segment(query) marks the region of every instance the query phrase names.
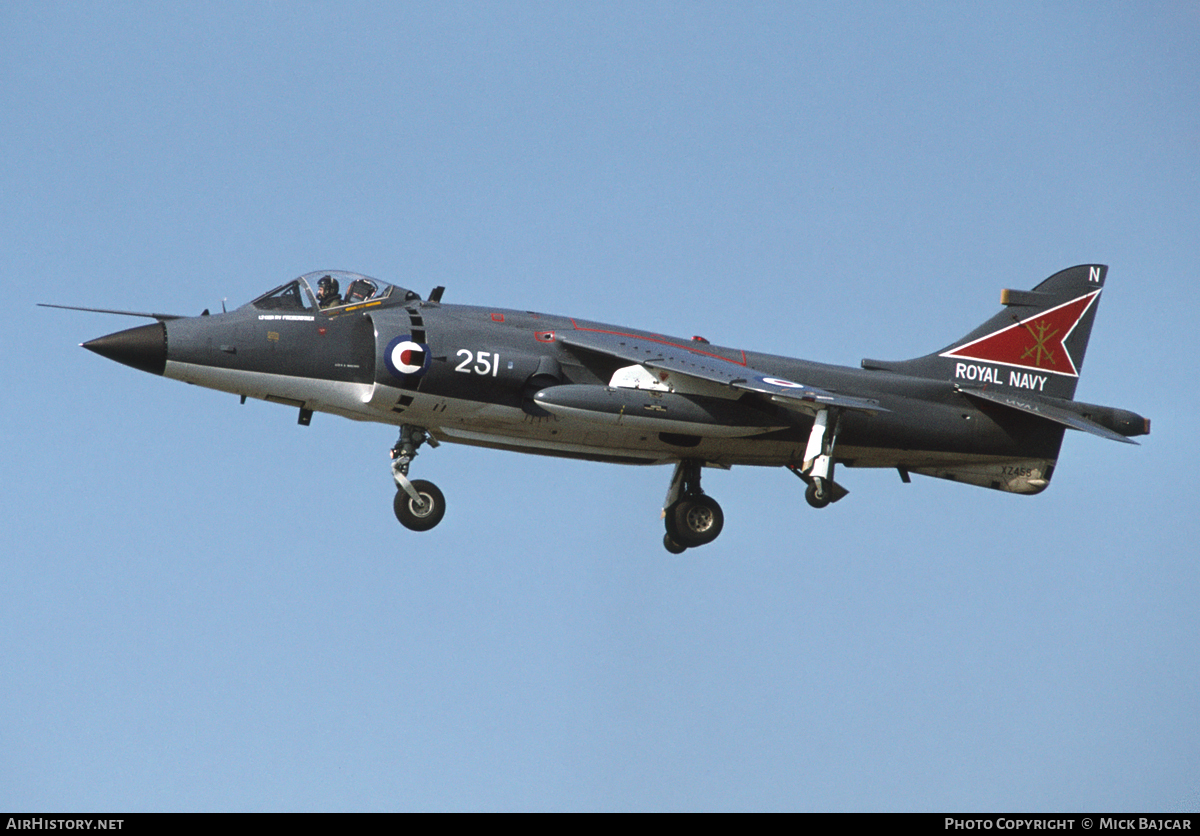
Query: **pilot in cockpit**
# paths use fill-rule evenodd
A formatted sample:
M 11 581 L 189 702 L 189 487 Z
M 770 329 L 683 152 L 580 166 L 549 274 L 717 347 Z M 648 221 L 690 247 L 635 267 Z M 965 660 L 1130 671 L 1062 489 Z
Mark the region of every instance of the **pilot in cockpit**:
M 337 306 L 342 304 L 342 300 L 339 292 L 339 284 L 337 280 L 331 276 L 327 275 L 318 280 L 318 305 L 323 309 Z

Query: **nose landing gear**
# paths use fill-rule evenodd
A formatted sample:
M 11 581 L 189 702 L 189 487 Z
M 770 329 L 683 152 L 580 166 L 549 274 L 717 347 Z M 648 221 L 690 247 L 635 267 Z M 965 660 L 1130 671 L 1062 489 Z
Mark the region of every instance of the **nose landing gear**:
M 405 490 L 398 490 L 394 498 L 393 507 L 396 518 L 405 527 L 414 531 L 425 531 L 433 528 L 440 522 L 445 512 L 445 499 L 439 488 L 428 480 L 414 480 L 409 484 L 417 494 L 416 499 Z
M 428 480 L 408 480 L 409 466 L 417 454 L 417 448 L 427 440 L 433 448 L 439 443 L 422 428 L 402 425 L 398 441 L 391 451 L 392 461 L 391 468 L 397 491 L 393 504 L 394 515 L 404 527 L 414 531 L 426 531 L 435 527 L 442 519 L 445 513 L 445 499 L 439 488 Z

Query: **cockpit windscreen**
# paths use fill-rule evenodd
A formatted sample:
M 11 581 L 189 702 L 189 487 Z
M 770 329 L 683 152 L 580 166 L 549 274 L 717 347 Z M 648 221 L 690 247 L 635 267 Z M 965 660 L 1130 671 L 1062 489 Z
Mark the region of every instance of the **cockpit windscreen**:
M 420 296 L 413 291 L 391 285 L 363 275 L 346 271 L 317 271 L 300 277 L 255 299 L 251 304 L 260 310 L 283 310 L 311 312 L 317 309 L 324 311 L 333 311 L 370 303 L 380 304 L 385 300 L 411 301 L 419 300 Z

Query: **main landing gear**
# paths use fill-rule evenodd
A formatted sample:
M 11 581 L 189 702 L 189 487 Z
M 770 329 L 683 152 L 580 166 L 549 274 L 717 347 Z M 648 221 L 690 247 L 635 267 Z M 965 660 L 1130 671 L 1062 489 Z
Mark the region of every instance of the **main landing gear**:
M 716 501 L 703 493 L 700 486 L 701 462 L 696 460 L 684 460 L 677 465 L 667 494 L 663 515 L 665 524 L 664 547 L 673 554 L 680 554 L 688 548 L 693 548 L 708 544 L 715 540 L 723 528 L 723 512 Z
M 676 467 L 667 496 L 663 514 L 665 526 L 664 547 L 674 555 L 710 543 L 716 539 L 723 527 L 723 513 L 718 503 L 703 492 L 700 486 L 702 460 L 683 460 Z M 802 466 L 787 465 L 788 469 L 806 483 L 805 499 L 813 508 L 823 508 L 847 495 L 848 491 L 834 481 L 834 449 L 840 425 L 840 411 L 826 407 L 817 411 L 805 450 Z
M 395 516 L 402 525 L 413 531 L 425 531 L 434 528 L 443 518 L 445 511 L 445 499 L 439 488 L 431 482 L 424 480 L 408 480 L 409 466 L 417 454 L 417 448 L 427 440 L 432 447 L 437 447 L 439 443 L 422 428 L 402 425 L 398 441 L 391 451 L 393 461 L 391 467 L 397 490 L 393 505 Z

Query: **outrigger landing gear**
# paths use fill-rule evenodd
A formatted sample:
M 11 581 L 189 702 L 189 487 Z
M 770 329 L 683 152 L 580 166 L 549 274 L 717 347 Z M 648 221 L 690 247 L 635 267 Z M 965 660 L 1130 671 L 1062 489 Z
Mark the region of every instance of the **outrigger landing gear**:
M 835 410 L 824 408 L 817 412 L 806 448 L 802 468 L 792 465 L 786 467 L 806 483 L 805 499 L 813 508 L 823 508 L 845 496 L 849 492 L 833 480 L 834 464 L 833 453 L 840 422 L 840 414 Z
M 684 460 L 677 465 L 667 495 L 663 513 L 666 530 L 663 546 L 671 553 L 678 554 L 687 549 L 705 545 L 716 539 L 723 527 L 723 512 L 716 501 L 702 492 L 700 485 L 702 462 L 695 460 Z
M 432 447 L 437 447 L 439 443 L 422 428 L 402 424 L 398 441 L 391 451 L 393 461 L 391 466 L 393 477 L 398 488 L 393 505 L 395 516 L 402 525 L 413 531 L 424 531 L 434 528 L 442 519 L 445 512 L 445 501 L 442 492 L 431 482 L 424 480 L 408 480 L 409 467 L 421 444 L 428 441 Z

